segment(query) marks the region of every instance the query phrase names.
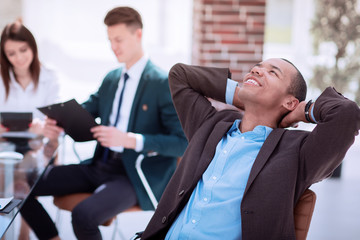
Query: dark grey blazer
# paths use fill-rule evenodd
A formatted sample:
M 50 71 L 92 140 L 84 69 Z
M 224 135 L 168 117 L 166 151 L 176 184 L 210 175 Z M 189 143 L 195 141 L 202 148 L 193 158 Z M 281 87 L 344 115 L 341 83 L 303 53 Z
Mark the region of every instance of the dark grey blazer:
M 274 129 L 264 143 L 253 165 L 241 204 L 238 210 L 242 217 L 242 240 L 252 239 L 256 240 L 263 239 L 271 240 L 288 239 L 295 239 L 295 235 L 293 209 L 302 193 L 312 184 L 328 177 L 341 162 L 347 150 L 351 146 L 360 127 L 360 111 L 358 106 L 338 93 L 332 88 L 327 88 L 316 101 L 314 109 L 314 114 L 319 123 L 312 132 L 296 130 Z M 166 188 L 156 211 L 154 215 L 143 234 L 142 239 L 163 239 L 172 224 L 187 202 L 199 180 L 213 158 L 216 146 L 235 120 L 243 117 L 237 112 L 232 110 L 216 111 L 204 96 L 210 97 L 225 103 L 226 80 L 229 76 L 229 69 L 207 68 L 178 64 L 173 67 L 169 74 L 170 87 L 174 104 L 185 133 L 189 141 L 188 147 L 177 170 Z

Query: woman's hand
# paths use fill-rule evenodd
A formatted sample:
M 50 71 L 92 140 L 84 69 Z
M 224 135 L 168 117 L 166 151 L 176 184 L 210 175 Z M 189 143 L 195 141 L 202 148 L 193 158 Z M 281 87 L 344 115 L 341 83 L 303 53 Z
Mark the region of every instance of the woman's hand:
M 8 129 L 4 126 L 0 124 L 0 134 L 8 131 Z

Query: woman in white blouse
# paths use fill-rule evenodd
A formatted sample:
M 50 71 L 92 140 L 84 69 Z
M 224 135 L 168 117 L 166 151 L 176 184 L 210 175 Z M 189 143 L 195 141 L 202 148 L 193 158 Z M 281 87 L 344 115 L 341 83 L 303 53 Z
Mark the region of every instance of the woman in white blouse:
M 40 64 L 36 42 L 31 32 L 17 20 L 16 22 L 7 25 L 4 29 L 1 35 L 0 50 L 0 68 L 1 72 L 0 79 L 0 112 L 33 112 L 33 121 L 29 130 L 38 134 L 42 134 L 42 121 L 45 117 L 36 108 L 54 103 L 58 100 L 59 92 L 59 88 L 58 81 L 54 72 L 46 68 Z M 7 130 L 0 126 L 0 132 Z
M 43 121 L 45 116 L 36 108 L 54 103 L 58 100 L 59 92 L 59 87 L 57 78 L 54 72 L 46 68 L 40 64 L 36 42 L 32 34 L 19 20 L 6 26 L 1 34 L 0 47 L 0 112 L 33 112 L 33 121 L 29 130 L 35 134 L 42 135 L 43 131 Z M 29 239 L 29 228 L 22 219 L 19 239 Z M 8 130 L 0 124 L 0 133 Z

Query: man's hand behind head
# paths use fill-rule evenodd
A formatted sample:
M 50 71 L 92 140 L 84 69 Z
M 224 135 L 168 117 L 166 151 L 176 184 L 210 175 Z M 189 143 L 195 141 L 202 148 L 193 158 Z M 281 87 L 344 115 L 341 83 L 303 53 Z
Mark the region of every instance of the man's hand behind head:
M 305 109 L 306 101 L 303 101 L 298 104 L 298 105 L 294 110 L 289 112 L 281 121 L 279 125 L 279 127 L 283 128 L 292 127 L 296 126 L 298 122 L 302 121 L 303 122 L 307 122 L 305 118 Z

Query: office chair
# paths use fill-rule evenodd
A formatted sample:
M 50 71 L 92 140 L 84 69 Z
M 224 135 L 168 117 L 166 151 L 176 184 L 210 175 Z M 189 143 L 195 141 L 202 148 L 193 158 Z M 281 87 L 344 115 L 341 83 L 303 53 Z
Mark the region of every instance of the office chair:
M 53 201 L 55 206 L 57 206 L 61 210 L 66 210 L 71 212 L 77 204 L 89 197 L 93 193 L 77 193 L 61 196 L 55 196 Z M 136 170 L 141 181 L 151 201 L 154 208 L 156 209 L 158 202 L 154 194 L 151 189 L 149 184 L 142 170 L 141 165 L 145 157 L 144 154 L 140 154 L 136 160 L 135 165 Z M 117 232 L 121 239 L 126 239 L 123 233 L 120 228 L 119 230 L 116 215 L 103 223 L 102 226 L 110 226 L 114 220 L 115 221 L 115 225 L 112 237 L 114 240 Z M 123 213 L 127 212 L 142 211 L 141 206 L 134 206 L 122 212 Z M 157 156 L 157 153 L 154 152 L 147 154 L 147 157 Z M 79 157 L 79 155 L 73 145 L 75 151 L 75 155 Z M 56 222 L 59 222 L 59 212 L 57 218 Z
M 316 201 L 316 195 L 312 190 L 308 189 L 302 194 L 302 195 L 299 200 L 295 207 L 294 212 L 295 231 L 297 240 L 306 240 L 312 217 Z

